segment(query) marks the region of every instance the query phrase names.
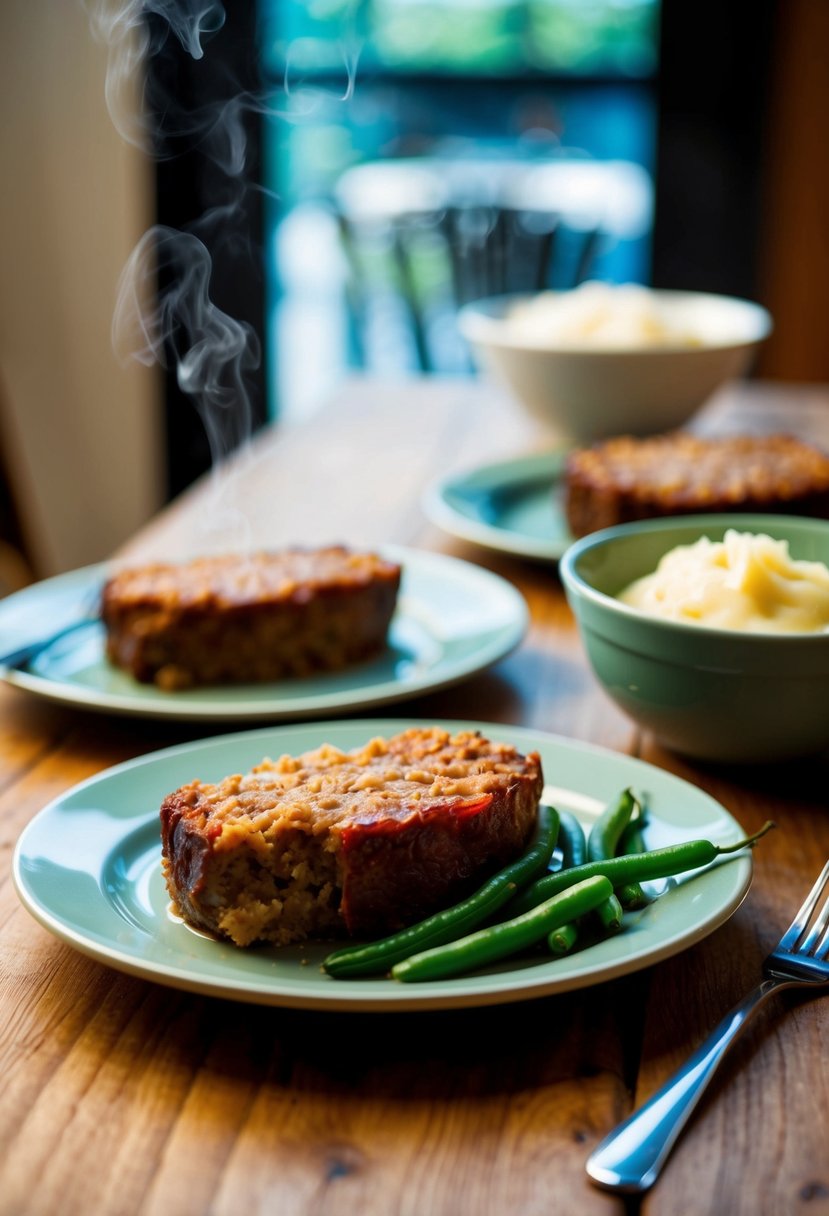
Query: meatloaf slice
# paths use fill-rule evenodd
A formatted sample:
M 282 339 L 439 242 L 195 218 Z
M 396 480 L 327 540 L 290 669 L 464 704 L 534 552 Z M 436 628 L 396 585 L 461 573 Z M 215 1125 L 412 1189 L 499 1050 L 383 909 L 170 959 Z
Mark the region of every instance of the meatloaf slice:
M 372 937 L 391 932 L 465 896 L 484 878 L 518 855 L 533 832 L 542 785 L 540 756 L 520 754 L 515 748 L 467 731 L 453 735 L 438 727 L 410 729 L 387 740 L 378 737 L 349 753 L 327 744 L 310 753 L 263 762 L 246 775 L 231 775 L 214 785 L 193 781 L 166 797 L 161 808 L 164 876 L 175 906 L 187 923 L 244 946 L 255 942 L 286 943 L 348 935 Z
M 577 536 L 627 521 L 678 514 L 739 511 L 789 513 L 829 517 L 829 455 L 789 435 L 737 435 L 703 438 L 680 431 L 645 439 L 623 435 L 570 453 L 565 467 L 564 482 L 565 511 L 570 529 Z
M 107 655 L 112 663 L 127 670 L 135 679 L 169 690 L 198 685 L 272 681 L 340 668 L 378 653 L 384 646 L 402 575 L 399 566 L 372 553 L 354 552 L 340 546 L 315 549 L 292 548 L 280 552 L 205 557 L 183 564 L 154 564 L 119 571 L 104 585 L 101 613 L 107 634 Z

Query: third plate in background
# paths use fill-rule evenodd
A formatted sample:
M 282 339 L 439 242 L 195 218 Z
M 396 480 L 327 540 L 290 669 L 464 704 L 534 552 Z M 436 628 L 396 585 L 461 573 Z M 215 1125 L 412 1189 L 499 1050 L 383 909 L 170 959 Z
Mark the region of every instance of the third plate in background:
M 429 518 L 446 532 L 490 549 L 539 560 L 558 560 L 572 541 L 563 511 L 561 479 L 566 452 L 559 449 L 551 452 L 532 454 L 454 474 L 431 486 L 424 497 L 423 506 Z

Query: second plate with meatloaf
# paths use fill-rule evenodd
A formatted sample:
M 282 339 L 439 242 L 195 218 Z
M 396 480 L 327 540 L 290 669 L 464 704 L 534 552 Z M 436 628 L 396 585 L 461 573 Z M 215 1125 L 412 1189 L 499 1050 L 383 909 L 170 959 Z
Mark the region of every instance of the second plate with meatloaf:
M 566 452 L 561 449 L 482 466 L 450 477 L 429 488 L 423 502 L 425 513 L 444 531 L 492 550 L 539 560 L 558 560 L 573 540 L 568 528 L 560 500 L 561 480 Z
M 138 682 L 108 663 L 104 655 L 102 626 L 93 622 L 58 638 L 21 669 L 0 666 L 0 678 L 37 695 L 86 709 L 141 717 L 215 721 L 298 720 L 357 710 L 408 699 L 461 681 L 497 662 L 520 643 L 528 623 L 527 607 L 520 593 L 507 581 L 475 565 L 439 554 L 387 546 L 382 552 L 404 568 L 401 590 L 386 649 L 378 658 L 335 673 L 260 685 L 249 684 L 168 692 Z M 0 636 L 9 649 L 52 634 L 87 613 L 107 574 L 105 567 L 94 565 L 28 587 L 0 603 Z

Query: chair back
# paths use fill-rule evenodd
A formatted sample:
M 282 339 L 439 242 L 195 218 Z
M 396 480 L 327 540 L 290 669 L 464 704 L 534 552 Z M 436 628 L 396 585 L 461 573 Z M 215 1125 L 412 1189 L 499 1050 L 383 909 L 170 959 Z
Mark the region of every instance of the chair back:
M 572 288 L 589 277 L 601 247 L 602 232 L 597 224 L 579 230 L 567 226 L 557 214 L 488 203 L 451 205 L 431 211 L 405 211 L 392 215 L 353 217 L 335 206 L 335 215 L 348 270 L 346 298 L 354 359 L 360 366 L 371 366 L 372 339 L 394 324 L 403 330 L 398 347 L 418 371 L 472 370 L 469 352 L 455 329 L 455 316 L 462 305 L 487 296 Z

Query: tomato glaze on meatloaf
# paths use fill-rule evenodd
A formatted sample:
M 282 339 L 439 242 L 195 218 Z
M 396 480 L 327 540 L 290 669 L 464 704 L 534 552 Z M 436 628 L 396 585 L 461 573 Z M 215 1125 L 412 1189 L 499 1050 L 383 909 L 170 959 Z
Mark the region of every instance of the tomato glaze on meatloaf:
M 246 775 L 231 775 L 213 785 L 194 780 L 166 797 L 161 808 L 164 876 L 176 911 L 191 925 L 243 946 L 259 942 L 279 944 L 343 936 L 376 937 L 392 932 L 464 897 L 490 874 L 517 856 L 533 834 L 542 786 L 541 757 L 466 731 L 454 735 L 438 727 L 410 729 L 389 739 L 376 738 L 349 753 L 327 744 L 303 755 L 264 761 Z
M 385 644 L 400 585 L 401 567 L 373 553 L 353 551 L 339 545 L 315 549 L 292 548 L 274 552 L 204 557 L 180 564 L 159 563 L 121 570 L 108 580 L 102 593 L 101 616 L 107 632 L 106 654 L 111 662 L 127 671 L 136 679 L 170 691 L 200 685 L 272 681 L 336 670 L 379 653 Z

